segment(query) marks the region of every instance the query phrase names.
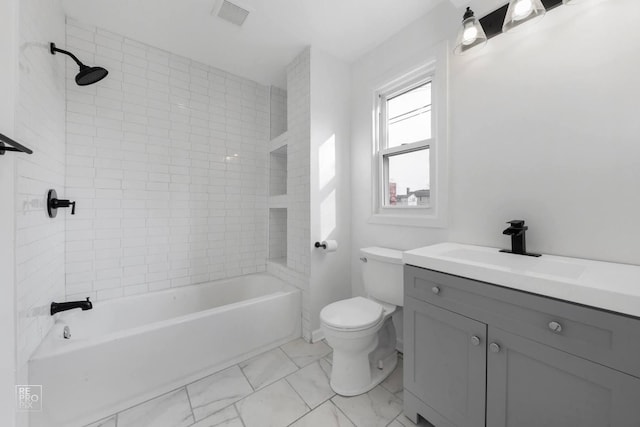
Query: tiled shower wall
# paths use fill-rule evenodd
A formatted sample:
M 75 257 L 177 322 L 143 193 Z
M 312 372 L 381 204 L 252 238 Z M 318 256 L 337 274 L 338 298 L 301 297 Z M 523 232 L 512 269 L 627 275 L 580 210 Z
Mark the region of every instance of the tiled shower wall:
M 287 251 L 286 231 L 287 223 L 287 209 L 276 208 L 269 210 L 269 258 L 273 260 L 281 260 L 285 259 Z
M 287 129 L 287 91 L 274 86 L 270 86 L 270 120 L 271 124 L 270 133 L 270 138 L 273 139 L 285 132 Z
M 287 199 L 288 205 L 286 222 L 287 226 L 286 266 L 270 262 L 268 266 L 270 272 L 302 290 L 302 335 L 308 342 L 311 338 L 310 313 L 311 304 L 309 288 L 311 243 L 310 236 L 310 81 L 311 52 L 310 48 L 306 48 L 287 66 Z
M 287 68 L 287 82 L 288 140 L 287 151 L 288 159 L 287 182 L 287 190 L 289 206 L 287 219 L 288 225 L 287 266 L 293 270 L 308 277 L 310 273 L 310 153 L 310 72 L 311 50 L 307 47 Z
M 119 35 L 69 20 L 67 24 L 67 47 L 87 63 L 101 65 L 109 70 L 109 77 L 94 86 L 79 87 L 71 83 L 77 69 L 71 66 L 67 70 L 67 196 L 78 202 L 76 216 L 67 216 L 66 289 L 68 298 L 91 296 L 100 299 L 136 294 L 265 270 L 267 251 L 267 144 L 269 137 L 269 88 L 225 72 L 143 44 Z
M 50 302 L 64 298 L 64 266 L 65 225 L 64 216 L 53 219 L 48 218 L 46 211 L 46 197 L 48 189 L 55 188 L 64 192 L 65 152 L 65 57 L 50 55 L 48 43 L 54 41 L 64 42 L 65 27 L 63 11 L 59 1 L 41 0 L 25 0 L 19 2 L 19 67 L 15 124 L 15 134 L 9 136 L 33 150 L 33 154 L 8 153 L 4 156 L 14 156 L 16 163 L 15 193 L 16 197 L 16 251 L 17 339 L 18 384 L 26 384 L 27 369 L 26 362 L 53 324 L 53 320 L 48 311 Z

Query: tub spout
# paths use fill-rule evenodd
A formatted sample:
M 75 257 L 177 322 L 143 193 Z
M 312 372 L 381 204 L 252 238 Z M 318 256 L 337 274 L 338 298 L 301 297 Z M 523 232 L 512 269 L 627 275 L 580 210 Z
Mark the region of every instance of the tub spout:
M 83 311 L 93 309 L 92 303 L 87 296 L 86 301 L 80 301 L 64 302 L 60 303 L 52 302 L 50 310 L 51 315 L 54 315 L 56 313 L 73 309 L 77 308 L 81 308 Z

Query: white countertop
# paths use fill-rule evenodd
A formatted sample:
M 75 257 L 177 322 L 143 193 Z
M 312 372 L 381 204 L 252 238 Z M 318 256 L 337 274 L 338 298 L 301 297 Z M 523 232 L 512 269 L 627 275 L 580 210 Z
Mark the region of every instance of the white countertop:
M 490 283 L 528 292 L 638 317 L 640 317 L 640 266 L 547 255 L 538 258 L 499 252 L 498 248 L 493 248 L 452 243 L 443 243 L 403 252 L 403 263 L 412 265 Z

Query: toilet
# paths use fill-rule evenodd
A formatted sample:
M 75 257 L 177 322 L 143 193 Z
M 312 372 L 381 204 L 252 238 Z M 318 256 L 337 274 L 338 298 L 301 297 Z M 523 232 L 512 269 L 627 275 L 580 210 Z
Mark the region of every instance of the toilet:
M 362 277 L 367 297 L 356 297 L 335 302 L 324 307 L 320 312 L 321 328 L 327 342 L 333 349 L 333 363 L 330 384 L 335 393 L 345 396 L 353 396 L 368 392 L 385 379 L 395 368 L 397 364 L 396 335 L 391 316 L 397 308 L 403 306 L 403 278 L 402 251 L 377 247 L 368 247 L 360 250 Z

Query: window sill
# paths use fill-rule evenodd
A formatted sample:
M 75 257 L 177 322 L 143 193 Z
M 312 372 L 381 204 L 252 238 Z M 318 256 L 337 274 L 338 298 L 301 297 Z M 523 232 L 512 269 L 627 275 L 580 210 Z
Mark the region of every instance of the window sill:
M 372 224 L 391 225 L 413 227 L 436 228 L 447 228 L 447 222 L 445 218 L 440 217 L 433 215 L 405 214 L 391 214 L 383 213 L 385 214 L 376 213 L 371 216 L 368 223 Z

